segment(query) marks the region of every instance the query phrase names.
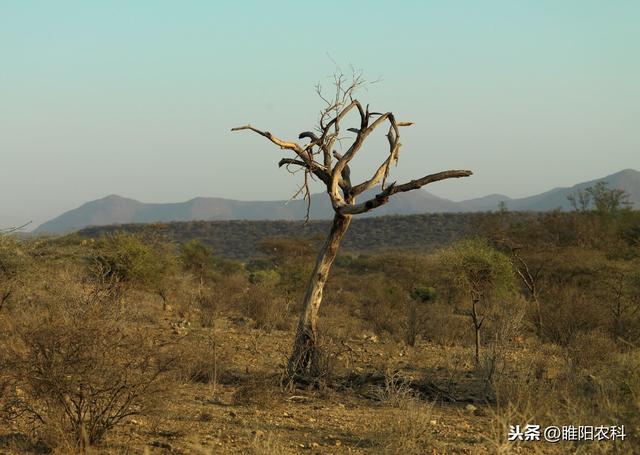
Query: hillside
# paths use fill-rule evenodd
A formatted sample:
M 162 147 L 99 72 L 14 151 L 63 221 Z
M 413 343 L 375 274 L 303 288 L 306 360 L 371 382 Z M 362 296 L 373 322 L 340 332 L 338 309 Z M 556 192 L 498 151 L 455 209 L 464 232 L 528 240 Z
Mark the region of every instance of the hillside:
M 622 189 L 629 194 L 629 200 L 636 208 L 640 206 L 640 172 L 632 169 L 627 169 L 603 178 L 580 183 L 568 188 L 556 188 L 544 193 L 534 196 L 512 200 L 507 202 L 507 207 L 512 210 L 521 210 L 544 211 L 557 208 L 564 210 L 568 210 L 571 208 L 567 196 L 579 190 L 583 190 L 601 181 L 607 182 L 610 189 Z
M 128 224 L 86 228 L 78 232 L 80 236 L 96 237 L 104 233 L 120 231 L 151 236 L 178 243 L 193 239 L 198 239 L 211 246 L 217 255 L 233 258 L 250 258 L 260 255 L 258 247 L 262 240 L 275 237 L 324 238 L 330 226 L 330 221 L 312 221 L 306 224 L 300 221 L 201 221 L 146 224 Z M 354 220 L 343 241 L 342 249 L 348 251 L 371 252 L 385 250 L 402 250 L 425 251 L 447 245 L 456 240 L 474 233 L 485 215 L 480 213 L 461 213 L 457 214 L 428 214 L 404 216 L 392 216 L 358 219 Z
M 242 201 L 229 199 L 201 197 L 178 203 L 145 203 L 114 195 L 86 203 L 39 226 L 34 232 L 38 234 L 56 234 L 72 232 L 90 226 L 136 223 L 147 223 L 181 221 L 250 220 L 302 220 L 306 212 L 306 202 L 302 200 L 287 201 Z M 474 212 L 495 210 L 500 202 L 505 202 L 508 209 L 520 211 L 545 211 L 557 209 L 570 209 L 567 196 L 578 189 L 583 189 L 600 181 L 606 181 L 610 188 L 624 189 L 630 196 L 630 200 L 636 207 L 640 205 L 640 172 L 628 169 L 605 177 L 564 188 L 556 188 L 540 194 L 514 200 L 500 193 L 458 202 L 436 196 L 424 190 L 398 194 L 387 204 L 360 217 L 438 213 Z M 326 194 L 313 194 L 310 215 L 311 220 L 329 219 L 334 215 Z M 364 194 L 361 199 L 369 197 L 377 191 L 372 189 L 368 194 Z

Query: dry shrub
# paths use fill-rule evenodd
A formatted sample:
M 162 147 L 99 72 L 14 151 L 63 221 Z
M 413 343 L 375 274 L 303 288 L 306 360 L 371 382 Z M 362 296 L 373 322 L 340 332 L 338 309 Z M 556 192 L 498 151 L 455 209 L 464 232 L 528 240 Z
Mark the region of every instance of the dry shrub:
M 405 305 L 405 319 L 402 327 L 403 331 L 404 342 L 409 346 L 415 346 L 417 334 L 420 328 L 420 309 L 418 303 L 414 301 L 408 300 Z
M 399 305 L 394 305 L 388 300 L 374 300 L 365 303 L 363 310 L 363 315 L 366 321 L 370 323 L 375 333 L 381 337 L 389 336 L 393 339 L 398 337 L 402 333 L 403 312 Z
M 202 327 L 212 328 L 215 326 L 216 320 L 220 317 L 221 309 L 220 302 L 217 295 L 208 293 L 206 294 L 197 295 L 195 298 L 199 311 L 201 323 Z
M 383 383 L 376 387 L 374 395 L 378 400 L 393 407 L 401 408 L 406 405 L 408 400 L 412 400 L 416 398 L 416 395 L 411 386 L 410 379 L 405 377 L 401 372 L 387 368 L 382 372 L 383 376 Z
M 6 335 L 0 342 L 0 383 L 2 387 L 2 417 L 40 430 L 44 438 L 53 444 L 65 440 L 78 451 L 100 441 L 108 431 L 128 417 L 147 414 L 159 408 L 171 387 L 166 375 L 172 363 L 171 355 L 155 346 L 150 338 L 129 323 L 124 316 L 94 294 L 78 291 L 64 299 L 55 298 L 44 305 L 35 305 L 13 314 L 3 322 Z
M 541 451 L 535 453 L 604 453 L 632 454 L 640 442 L 638 431 L 640 424 L 640 356 L 637 351 L 624 353 L 609 352 L 605 361 L 579 368 L 574 362 L 564 367 L 556 361 L 562 354 L 557 347 L 543 347 L 540 353 L 533 354 L 521 360 L 517 374 L 496 376 L 492 384 L 496 391 L 497 403 L 495 410 L 488 410 L 494 427 L 489 441 L 496 449 L 496 453 L 512 453 L 506 443 L 507 425 L 534 423 L 544 426 L 551 425 L 625 425 L 627 437 L 624 441 L 609 441 L 589 442 L 580 444 L 568 442 L 532 447 Z M 588 337 L 600 338 L 601 334 L 587 333 L 579 345 L 586 346 Z M 578 353 L 577 359 L 588 359 L 591 354 L 584 357 L 581 350 L 575 350 L 571 346 L 568 351 Z M 576 336 L 574 340 L 580 340 L 583 336 Z M 519 446 L 510 446 L 515 451 Z
M 526 312 L 526 302 L 520 295 L 514 295 L 505 301 L 501 300 L 493 304 L 487 320 L 487 327 L 485 331 L 488 338 L 481 356 L 480 362 L 476 367 L 476 371 L 484 384 L 483 392 L 485 399 L 495 401 L 495 393 L 493 389 L 493 383 L 498 380 L 500 376 L 513 375 L 515 366 L 511 364 L 510 354 L 513 350 L 513 340 L 519 336 L 522 330 L 524 317 Z
M 612 354 L 617 352 L 618 348 L 615 342 L 608 333 L 601 330 L 593 330 L 584 332 L 578 332 L 569 343 L 567 350 L 568 356 L 573 365 L 579 368 L 585 368 L 593 370 L 610 363 Z
M 177 351 L 179 354 L 175 370 L 179 380 L 183 381 L 210 384 L 216 385 L 221 374 L 221 367 L 222 363 L 220 359 L 224 358 L 224 354 L 214 334 L 209 334 L 209 336 L 203 337 L 196 337 L 191 335 L 181 340 Z
M 545 297 L 543 307 L 543 334 L 551 342 L 566 346 L 578 332 L 592 330 L 605 325 L 604 319 L 605 313 L 600 302 L 579 289 L 569 285 L 551 287 Z
M 424 317 L 421 329 L 422 338 L 438 345 L 448 347 L 460 345 L 467 346 L 473 343 L 469 328 L 470 324 L 469 319 L 467 315 L 453 313 L 452 308 L 445 304 L 434 303 L 428 306 L 426 317 Z
M 201 323 L 203 327 L 214 327 L 216 320 L 220 318 L 223 314 L 227 314 L 241 303 L 241 310 L 246 308 L 242 305 L 243 299 L 247 291 L 251 289 L 246 277 L 243 273 L 231 273 L 226 275 L 218 274 L 214 275 L 209 286 L 203 289 L 193 297 L 200 314 Z
M 498 455 L 504 455 L 517 453 L 521 453 L 524 445 L 535 453 L 546 453 L 541 450 L 553 450 L 553 446 L 549 447 L 549 444 L 538 442 L 530 443 L 532 442 L 509 441 L 507 436 L 511 425 L 517 425 L 523 426 L 529 423 L 534 424 L 538 423 L 530 407 L 530 403 L 517 403 L 508 402 L 504 403 L 499 403 L 495 408 L 489 407 L 485 408 L 490 421 L 488 431 L 481 433 L 481 437 L 485 440 L 491 449 L 491 453 Z
M 241 304 L 243 315 L 254 320 L 257 328 L 263 329 L 268 332 L 275 329 L 286 330 L 290 328 L 288 318 L 290 301 L 277 293 L 274 286 L 269 283 L 257 283 L 251 285 L 243 297 Z
M 250 451 L 249 453 L 256 455 L 280 455 L 290 453 L 296 453 L 297 451 L 287 447 L 285 443 L 275 434 L 272 432 L 265 433 L 260 431 L 255 431 L 251 440 Z
M 230 309 L 234 307 L 238 304 L 244 293 L 248 291 L 249 287 L 249 282 L 245 273 L 237 273 L 233 273 L 224 275 L 220 274 L 214 274 L 211 285 L 212 291 L 224 309 Z
M 383 453 L 392 454 L 422 455 L 436 450 L 439 445 L 434 433 L 434 427 L 431 421 L 433 417 L 432 405 L 426 404 L 412 398 L 407 398 L 400 404 L 399 409 L 386 419 L 375 419 L 376 433 L 375 437 Z

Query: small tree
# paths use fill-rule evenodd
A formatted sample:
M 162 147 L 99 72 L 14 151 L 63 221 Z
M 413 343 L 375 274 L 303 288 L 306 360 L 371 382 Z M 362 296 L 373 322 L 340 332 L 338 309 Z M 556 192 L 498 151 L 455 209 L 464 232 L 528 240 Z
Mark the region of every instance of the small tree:
M 484 240 L 464 240 L 441 252 L 440 259 L 442 264 L 449 274 L 456 287 L 470 302 L 469 314 L 473 324 L 475 339 L 475 359 L 479 364 L 481 341 L 480 332 L 486 317 L 488 307 L 492 300 L 502 298 L 513 288 L 514 280 L 514 275 L 511 262 L 507 256 L 494 249 Z
M 294 167 L 304 171 L 304 183 L 299 191 L 310 205 L 309 179 L 319 179 L 325 186 L 334 211 L 333 223 L 329 234 L 318 255 L 315 266 L 308 283 L 291 356 L 287 368 L 290 378 L 308 375 L 313 369 L 317 359 L 316 344 L 318 336 L 318 313 L 322 300 L 324 287 L 332 264 L 337 254 L 341 241 L 349 226 L 353 216 L 371 211 L 387 203 L 392 195 L 418 189 L 430 183 L 447 179 L 471 176 L 473 172 L 466 170 L 453 170 L 436 173 L 403 184 L 387 183 L 391 166 L 397 163 L 401 146 L 400 139 L 400 128 L 410 126 L 411 122 L 398 121 L 392 112 L 383 113 L 370 111 L 368 106 L 364 107 L 353 95 L 357 88 L 365 82 L 357 74 L 349 84 L 342 74 L 335 76 L 335 96 L 326 98 L 318 85 L 317 92 L 327 105 L 321 111 L 317 132 L 306 131 L 299 134 L 299 139 L 309 140 L 306 146 L 294 141 L 282 140 L 271 133 L 249 125 L 233 128 L 232 131 L 248 130 L 263 136 L 281 149 L 292 152 L 295 156 L 281 159 L 278 166 Z M 352 184 L 350 163 L 373 132 L 387 124 L 388 156 L 370 178 L 358 184 Z M 343 154 L 335 150 L 337 145 L 343 146 L 345 132 L 352 132 L 354 136 Z M 357 204 L 357 197 L 378 186 L 379 190 L 375 196 Z M 348 128 L 343 127 L 349 115 L 356 112 L 356 121 Z
M 211 271 L 213 264 L 213 253 L 211 249 L 200 241 L 195 239 L 182 244 L 180 251 L 180 259 L 185 269 L 193 273 L 199 279 L 199 290 L 198 295 L 201 296 L 205 277 Z
M 608 182 L 604 181 L 600 181 L 595 184 L 586 188 L 577 190 L 573 193 L 569 194 L 567 198 L 575 211 L 582 212 L 588 211 L 592 206 L 596 212 L 602 216 L 610 216 L 615 214 L 621 209 L 629 207 L 630 203 L 629 199 L 629 195 L 624 189 L 612 189 L 608 188 Z
M 144 242 L 136 236 L 122 233 L 104 235 L 96 242 L 94 252 L 90 258 L 94 267 L 94 271 L 106 280 L 111 280 L 121 283 L 127 283 L 141 285 L 151 285 L 159 279 L 164 270 L 163 264 L 158 259 L 158 252 L 150 245 Z
M 611 316 L 611 330 L 614 337 L 618 338 L 629 335 L 629 325 L 638 315 L 640 311 L 640 271 L 638 271 L 638 263 L 606 260 L 597 270 L 599 286 L 597 290 L 602 296 L 602 300 L 608 308 Z
M 175 257 L 166 245 L 153 245 L 146 243 L 136 236 L 123 233 L 106 234 L 95 242 L 94 249 L 89 258 L 89 268 L 92 278 L 100 285 L 111 293 L 114 300 L 122 302 L 124 288 L 131 286 L 136 286 L 144 288 L 159 295 L 162 299 L 165 308 L 169 284 L 168 277 L 175 266 Z
M 540 284 L 545 262 L 540 263 L 535 267 L 520 253 L 519 248 L 511 247 L 510 249 L 514 264 L 514 268 L 522 283 L 525 287 L 529 295 L 530 301 L 534 306 L 535 318 L 535 326 L 537 335 L 542 337 L 543 331 L 543 319 L 540 298 Z

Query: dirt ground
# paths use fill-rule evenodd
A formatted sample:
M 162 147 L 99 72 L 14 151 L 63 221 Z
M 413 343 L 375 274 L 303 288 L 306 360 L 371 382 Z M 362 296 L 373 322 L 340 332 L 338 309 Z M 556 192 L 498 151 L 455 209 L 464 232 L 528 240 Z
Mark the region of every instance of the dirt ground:
M 482 402 L 472 371 L 472 351 L 463 348 L 434 346 L 418 341 L 415 347 L 409 348 L 398 342 L 382 341 L 371 335 L 355 335 L 344 342 L 335 359 L 335 370 L 325 386 L 290 390 L 280 385 L 282 367 L 293 336 L 291 331 L 273 331 L 269 333 L 251 327 L 251 321 L 244 319 L 221 319 L 215 329 L 186 326 L 166 321 L 166 326 L 155 329 L 159 338 L 176 340 L 180 343 L 198 339 L 216 346 L 215 377 L 200 381 L 186 381 L 179 386 L 164 413 L 151 417 L 134 417 L 112 432 L 98 451 L 106 453 L 171 453 L 194 454 L 225 453 L 297 453 L 342 454 L 410 452 L 440 454 L 472 454 L 493 453 L 491 438 L 491 418 Z M 409 388 L 401 384 L 386 384 L 382 378 L 384 370 L 416 383 Z M 417 439 L 418 446 L 404 447 L 401 438 Z M 457 398 L 450 396 L 446 391 L 452 391 Z

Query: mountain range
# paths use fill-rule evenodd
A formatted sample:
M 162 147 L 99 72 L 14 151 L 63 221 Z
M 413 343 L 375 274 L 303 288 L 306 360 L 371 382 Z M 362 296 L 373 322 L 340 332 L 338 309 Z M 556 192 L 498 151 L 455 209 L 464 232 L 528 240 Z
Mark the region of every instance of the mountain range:
M 88 226 L 98 226 L 131 223 L 142 223 L 203 220 L 302 220 L 306 213 L 306 202 L 302 200 L 282 201 L 243 201 L 211 197 L 200 197 L 178 203 L 145 203 L 115 195 L 111 195 L 84 204 L 40 225 L 33 233 L 40 234 L 60 234 L 72 232 Z M 600 181 L 605 181 L 611 189 L 621 189 L 629 193 L 629 200 L 635 208 L 640 207 L 640 172 L 632 169 L 627 169 L 602 178 L 577 184 L 571 187 L 555 188 L 543 193 L 527 197 L 514 199 L 504 195 L 496 194 L 457 202 L 436 196 L 424 190 L 419 190 L 395 195 L 389 203 L 363 216 L 405 215 L 427 213 L 445 213 L 474 212 L 495 210 L 502 201 L 510 211 L 545 211 L 557 209 L 568 210 L 570 206 L 567 196 L 577 191 L 591 186 Z M 328 196 L 322 193 L 312 195 L 310 218 L 317 220 L 332 218 L 333 213 Z M 361 201 L 375 194 L 380 189 L 375 189 L 361 196 Z

